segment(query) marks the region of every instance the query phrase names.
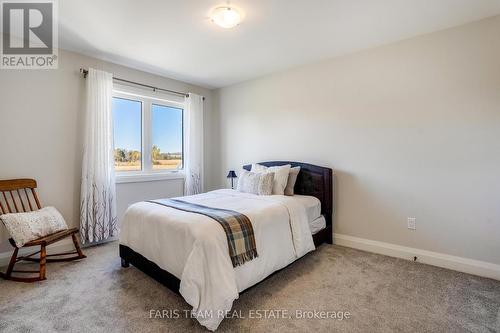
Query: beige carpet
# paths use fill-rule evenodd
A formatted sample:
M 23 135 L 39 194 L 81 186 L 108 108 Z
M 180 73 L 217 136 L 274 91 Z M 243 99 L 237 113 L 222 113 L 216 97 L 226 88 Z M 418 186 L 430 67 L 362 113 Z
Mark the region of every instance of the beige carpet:
M 241 296 L 234 304 L 234 310 L 246 318 L 225 319 L 217 331 L 224 332 L 328 332 L 500 332 L 500 282 L 425 265 L 341 247 L 323 245 L 315 252 L 308 255 Z M 88 257 L 85 261 L 60 264 L 48 264 L 48 280 L 40 283 L 28 284 L 0 281 L 0 332 L 180 332 L 205 330 L 192 319 L 150 319 L 150 310 L 187 310 L 188 306 L 181 298 L 133 267 L 121 269 L 118 254 L 118 243 L 86 249 Z M 295 310 L 349 311 L 352 317 L 341 321 L 333 319 L 295 319 Z M 250 310 L 286 310 L 293 319 L 250 319 Z

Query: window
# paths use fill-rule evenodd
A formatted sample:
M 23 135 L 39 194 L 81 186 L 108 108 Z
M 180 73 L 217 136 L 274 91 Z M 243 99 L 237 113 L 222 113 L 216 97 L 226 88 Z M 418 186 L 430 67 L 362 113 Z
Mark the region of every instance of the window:
M 115 91 L 112 105 L 114 129 L 114 152 L 115 170 L 117 174 L 117 180 L 126 179 L 142 181 L 146 178 L 154 179 L 158 176 L 165 176 L 183 168 L 183 101 L 173 101 L 121 91 Z

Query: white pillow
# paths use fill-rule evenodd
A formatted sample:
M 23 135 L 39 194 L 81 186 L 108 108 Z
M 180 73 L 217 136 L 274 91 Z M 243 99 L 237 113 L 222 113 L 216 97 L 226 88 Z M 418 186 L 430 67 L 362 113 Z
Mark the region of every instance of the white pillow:
M 273 194 L 283 195 L 288 181 L 288 176 L 290 171 L 291 165 L 287 165 L 279 166 L 268 167 L 258 164 L 252 164 L 251 172 L 264 173 L 274 172 L 273 188 L 272 193 Z
M 284 191 L 284 194 L 288 196 L 293 196 L 294 194 L 294 188 L 298 175 L 300 171 L 300 166 L 298 166 L 290 169 L 288 180 L 286 187 Z
M 63 217 L 54 207 L 49 206 L 33 212 L 17 213 L 12 213 L 0 215 L 0 219 L 4 224 L 9 232 L 17 247 L 21 247 L 28 242 L 59 231 L 68 229 Z
M 241 192 L 250 193 L 260 195 L 271 195 L 273 186 L 274 173 L 256 173 L 250 172 L 246 170 L 242 170 L 238 179 L 237 190 Z

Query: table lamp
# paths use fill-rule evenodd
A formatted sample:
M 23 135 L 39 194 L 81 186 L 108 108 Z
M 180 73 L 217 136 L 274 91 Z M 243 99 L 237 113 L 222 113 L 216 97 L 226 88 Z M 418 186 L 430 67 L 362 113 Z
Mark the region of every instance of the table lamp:
M 231 178 L 231 188 L 234 189 L 234 178 L 238 177 L 237 176 L 234 170 L 230 170 L 227 176 L 227 178 Z

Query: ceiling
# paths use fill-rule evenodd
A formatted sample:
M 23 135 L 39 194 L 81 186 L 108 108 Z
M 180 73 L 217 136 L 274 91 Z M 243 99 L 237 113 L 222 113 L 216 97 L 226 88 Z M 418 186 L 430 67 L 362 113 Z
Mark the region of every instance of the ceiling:
M 244 20 L 239 26 L 228 30 L 216 26 L 208 18 L 211 9 L 227 2 L 214 0 L 59 0 L 60 38 L 60 47 L 124 65 L 211 88 L 222 87 L 292 67 L 325 59 L 443 29 L 500 14 L 500 0 L 234 0 L 230 3 L 244 12 Z

